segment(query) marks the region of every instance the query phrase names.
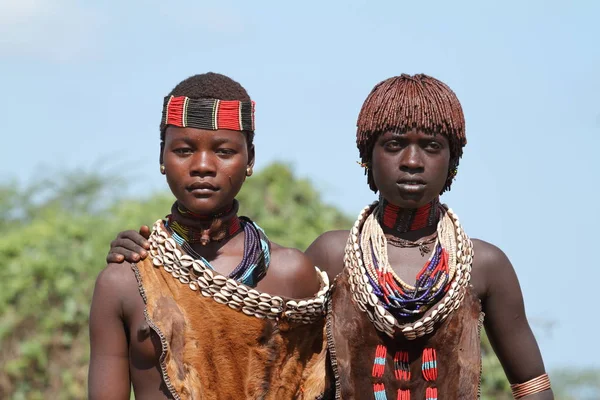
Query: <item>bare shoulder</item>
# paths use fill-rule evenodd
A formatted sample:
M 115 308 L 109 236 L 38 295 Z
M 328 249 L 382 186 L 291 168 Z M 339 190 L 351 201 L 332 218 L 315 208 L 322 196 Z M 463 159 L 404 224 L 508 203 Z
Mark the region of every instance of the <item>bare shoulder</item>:
M 100 271 L 96 280 L 96 285 L 106 285 L 117 289 L 125 287 L 131 282 L 135 282 L 135 276 L 131 268 L 131 264 L 127 263 L 108 263 L 106 268 Z
M 117 301 L 121 305 L 125 299 L 137 292 L 137 281 L 129 263 L 125 264 L 110 263 L 98 274 L 95 285 L 94 300 L 113 302 Z
M 477 239 L 472 239 L 473 244 L 474 256 L 472 275 L 472 282 L 481 299 L 489 294 L 489 290 L 492 285 L 497 286 L 504 283 L 505 284 L 516 281 L 516 275 L 513 267 L 507 255 L 498 247 L 488 242 Z
M 491 268 L 500 266 L 507 263 L 510 264 L 509 260 L 505 253 L 501 249 L 494 245 L 488 242 L 478 239 L 472 239 L 476 261 L 477 267 L 486 268 Z
M 348 239 L 349 233 L 350 235 L 350 230 L 331 230 L 333 231 L 328 231 L 320 235 L 311 245 L 318 244 L 328 246 L 334 244 L 342 244 L 344 247 Z M 343 246 L 342 251 L 343 253 Z
M 308 248 L 305 254 L 311 259 L 314 264 L 324 271 L 326 271 L 331 279 L 338 275 L 344 267 L 343 263 L 344 251 L 350 230 L 333 230 L 321 234 Z
M 298 249 L 292 248 L 284 247 L 272 242 L 271 245 L 271 262 L 268 275 L 270 281 L 276 280 L 277 282 L 289 297 L 299 298 L 310 297 L 314 296 L 320 287 L 320 281 L 312 262 L 307 256 Z

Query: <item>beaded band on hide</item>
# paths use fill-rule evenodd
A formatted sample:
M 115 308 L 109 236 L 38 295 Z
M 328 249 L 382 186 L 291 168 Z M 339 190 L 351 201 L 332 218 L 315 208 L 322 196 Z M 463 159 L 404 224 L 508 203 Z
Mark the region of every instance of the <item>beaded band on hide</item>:
M 329 293 L 329 280 L 327 274 L 315 267 L 321 281 L 321 288 L 313 298 L 302 300 L 288 300 L 252 289 L 232 279 L 215 272 L 204 264 L 201 260 L 195 259 L 181 251 L 174 239 L 164 230 L 162 220 L 158 220 L 154 225 L 149 240 L 153 265 L 158 268 L 162 268 L 182 284 L 187 285 L 190 290 L 198 292 L 205 297 L 211 297 L 218 303 L 224 304 L 247 315 L 262 319 L 266 318 L 273 320 L 285 319 L 297 323 L 312 323 L 322 318 L 325 313 L 326 303 Z
M 162 121 L 163 126 L 170 125 L 181 127 L 188 127 L 200 129 L 213 130 L 225 129 L 243 131 L 254 131 L 254 113 L 255 103 L 252 101 L 245 102 L 233 100 L 205 99 L 196 99 L 183 96 L 168 96 L 164 98 Z
M 396 330 L 400 330 L 407 339 L 412 340 L 433 332 L 435 324 L 445 320 L 451 312 L 458 308 L 464 298 L 466 288 L 470 281 L 470 275 L 473 255 L 472 242 L 464 232 L 457 217 L 451 209 L 447 209 L 440 224 L 451 225 L 454 232 L 449 238 L 452 242 L 449 246 L 445 246 L 448 251 L 455 251 L 449 256 L 450 269 L 453 273 L 451 279 L 447 284 L 446 291 L 442 298 L 436 305 L 432 307 L 433 311 L 427 313 L 415 322 L 407 324 L 401 324 L 382 304 L 371 286 L 368 273 L 363 262 L 363 253 L 360 236 L 364 223 L 377 206 L 376 202 L 362 210 L 352 229 L 345 249 L 344 262 L 348 275 L 353 298 L 358 308 L 366 314 L 377 329 L 393 338 Z

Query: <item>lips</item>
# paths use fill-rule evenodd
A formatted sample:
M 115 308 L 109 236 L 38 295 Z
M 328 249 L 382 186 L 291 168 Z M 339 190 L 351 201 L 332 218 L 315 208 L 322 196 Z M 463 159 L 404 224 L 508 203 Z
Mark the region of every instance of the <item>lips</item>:
M 422 178 L 416 177 L 408 177 L 406 178 L 398 179 L 397 184 L 402 185 L 425 185 L 426 183 Z
M 192 184 L 187 186 L 186 189 L 191 192 L 213 192 L 219 190 L 219 188 L 215 186 L 208 182 L 196 182 Z
M 426 182 L 422 178 L 416 177 L 408 177 L 397 180 L 397 186 L 401 193 L 408 195 L 422 195 L 426 188 Z

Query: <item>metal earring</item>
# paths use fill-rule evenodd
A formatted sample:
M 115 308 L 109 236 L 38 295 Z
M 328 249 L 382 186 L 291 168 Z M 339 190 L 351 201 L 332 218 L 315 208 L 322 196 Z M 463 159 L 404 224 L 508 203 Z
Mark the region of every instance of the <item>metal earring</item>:
M 165 175 L 166 171 L 164 164 L 161 164 L 160 166 L 160 170 L 161 174 Z
M 252 167 L 247 167 L 246 172 L 246 176 L 248 177 L 252 176 L 253 172 L 253 171 Z
M 361 167 L 365 169 L 369 169 L 369 163 L 365 162 L 357 161 L 356 163 L 361 166 Z
M 451 169 L 450 175 L 450 179 L 453 181 L 456 177 L 457 176 L 457 172 L 458 172 L 456 168 L 455 167 L 452 171 Z

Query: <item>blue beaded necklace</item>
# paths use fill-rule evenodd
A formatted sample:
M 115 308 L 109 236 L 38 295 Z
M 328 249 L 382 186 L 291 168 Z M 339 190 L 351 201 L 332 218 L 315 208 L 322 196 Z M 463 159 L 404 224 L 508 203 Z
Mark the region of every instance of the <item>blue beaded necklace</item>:
M 270 243 L 264 231 L 255 223 L 247 217 L 240 217 L 240 221 L 245 235 L 244 250 L 244 254 L 240 263 L 228 276 L 228 277 L 249 287 L 255 287 L 261 279 L 265 276 L 270 264 Z M 164 220 L 164 224 L 171 236 L 188 255 L 203 262 L 210 269 L 215 270 L 213 266 L 203 257 L 199 253 L 195 251 L 189 243 L 169 226 L 168 221 Z

